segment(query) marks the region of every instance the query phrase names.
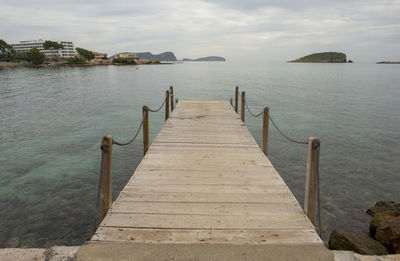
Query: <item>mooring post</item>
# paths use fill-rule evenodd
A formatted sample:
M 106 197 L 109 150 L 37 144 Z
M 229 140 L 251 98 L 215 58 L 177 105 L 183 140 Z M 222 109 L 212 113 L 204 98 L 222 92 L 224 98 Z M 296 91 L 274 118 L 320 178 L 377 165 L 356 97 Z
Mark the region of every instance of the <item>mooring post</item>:
M 305 189 L 305 194 L 304 209 L 305 213 L 311 221 L 314 226 L 315 222 L 317 213 L 317 209 L 319 182 L 319 167 L 320 145 L 320 139 L 315 137 L 309 137 L 308 141 L 307 162 Z
M 262 149 L 265 155 L 267 156 L 268 148 L 268 140 L 269 122 L 269 107 L 264 107 L 263 114 L 263 128 L 262 145 Z
M 234 99 L 230 98 L 230 104 L 233 108 L 233 100 Z
M 175 100 L 175 107 L 177 105 L 178 101 L 177 97 Z
M 169 117 L 169 98 L 170 94 L 168 90 L 166 90 L 166 95 L 165 100 L 166 98 L 165 105 L 165 120 L 166 122 Z
M 149 120 L 148 111 L 149 113 L 148 106 L 144 104 L 142 112 L 143 114 L 143 140 L 144 154 L 145 156 L 149 148 Z
M 101 143 L 102 155 L 102 161 L 101 184 L 101 192 L 100 196 L 101 200 L 101 221 L 103 220 L 107 213 L 112 203 L 112 136 L 109 135 L 102 137 Z
M 235 88 L 235 108 L 234 106 L 236 113 L 238 113 L 238 100 L 239 92 L 239 88 L 237 85 Z
M 174 109 L 174 99 L 173 86 L 170 86 L 170 90 L 171 100 L 171 113 Z
M 241 119 L 244 123 L 245 121 L 245 93 L 246 92 L 242 91 L 241 102 Z

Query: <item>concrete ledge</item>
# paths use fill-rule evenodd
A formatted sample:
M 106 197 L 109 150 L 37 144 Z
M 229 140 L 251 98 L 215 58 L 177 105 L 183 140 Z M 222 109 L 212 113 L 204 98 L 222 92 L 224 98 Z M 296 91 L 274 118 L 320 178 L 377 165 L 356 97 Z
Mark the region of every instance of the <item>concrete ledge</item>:
M 48 249 L 34 248 L 27 249 L 21 248 L 10 248 L 0 249 L 0 261 L 75 261 L 77 252 L 80 246 L 74 246 L 70 247 L 64 246 L 55 246 Z
M 366 255 L 362 255 L 349 251 L 332 251 L 334 255 L 334 261 L 400 261 L 400 255 L 396 254 L 397 255 L 385 255 L 381 256 L 373 255 L 375 256 Z
M 4 249 L 0 249 L 0 260 L 3 261 L 40 261 L 45 260 L 45 255 L 46 249 L 34 248 L 29 249 L 15 248 L 6 248 Z
M 238 260 L 244 260 L 248 261 L 253 260 L 297 260 L 301 261 L 305 260 L 309 261 L 320 260 L 333 260 L 333 253 L 323 246 L 317 245 L 304 246 L 300 245 L 293 246 L 269 245 L 245 245 L 223 244 L 143 244 L 121 243 L 88 243 L 79 249 L 77 257 L 77 261 L 84 261 L 133 260 L 208 260 L 206 261 L 216 260 L 220 261 L 227 260 L 231 261 Z

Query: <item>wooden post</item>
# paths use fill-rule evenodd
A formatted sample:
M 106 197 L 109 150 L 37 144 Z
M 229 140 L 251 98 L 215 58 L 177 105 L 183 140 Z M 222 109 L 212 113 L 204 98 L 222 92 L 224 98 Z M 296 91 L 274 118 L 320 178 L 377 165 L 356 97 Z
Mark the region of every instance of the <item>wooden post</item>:
M 175 107 L 177 105 L 178 101 L 177 97 L 175 100 Z
M 317 212 L 318 191 L 319 183 L 318 185 L 319 177 L 319 162 L 320 146 L 320 142 L 319 138 L 313 137 L 309 137 L 308 142 L 307 160 L 307 164 L 305 188 L 305 194 L 304 209 L 305 213 L 313 224 L 315 225 L 315 223 Z
M 148 106 L 146 105 L 144 105 L 142 110 L 143 114 L 143 140 L 144 154 L 145 156 L 149 148 L 149 127 Z
M 230 103 L 233 108 L 233 100 L 234 99 L 230 98 Z
M 239 92 L 239 88 L 237 85 L 235 88 L 235 108 L 234 106 L 236 113 L 238 113 L 238 100 Z
M 170 86 L 170 90 L 171 100 L 171 113 L 174 109 L 174 99 L 173 86 Z
M 165 120 L 166 122 L 169 117 L 169 98 L 170 94 L 168 90 L 166 91 L 166 95 L 165 100 L 166 98 L 165 105 Z
M 241 119 L 244 123 L 245 121 L 245 93 L 246 92 L 242 91 L 241 104 Z
M 268 148 L 268 140 L 269 122 L 269 107 L 264 107 L 263 116 L 263 128 L 262 145 L 262 149 L 265 155 L 267 156 Z
M 112 203 L 112 136 L 109 135 L 102 137 L 101 143 L 102 153 L 102 165 L 101 188 L 101 192 L 100 196 L 101 202 L 101 221 L 103 220 L 107 213 Z

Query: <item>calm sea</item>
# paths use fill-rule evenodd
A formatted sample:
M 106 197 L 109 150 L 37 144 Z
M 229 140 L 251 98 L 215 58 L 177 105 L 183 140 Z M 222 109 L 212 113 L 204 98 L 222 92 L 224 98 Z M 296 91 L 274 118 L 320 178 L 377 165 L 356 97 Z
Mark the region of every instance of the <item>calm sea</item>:
M 52 245 L 78 245 L 91 238 L 100 165 L 100 138 L 108 133 L 121 141 L 126 141 L 133 135 L 141 119 L 141 106 L 146 104 L 154 108 L 159 106 L 168 87 L 173 84 L 177 99 L 228 100 L 233 96 L 235 84 L 244 90 L 251 108 L 255 113 L 268 104 L 272 116 L 281 129 L 296 139 L 305 140 L 310 136 L 321 137 L 320 175 L 323 239 L 328 239 L 331 229 L 340 229 L 368 231 L 369 216 L 364 211 L 378 200 L 400 200 L 400 65 L 350 64 L 300 64 L 286 63 L 244 64 L 225 62 L 194 62 L 168 65 L 141 66 L 138 71 L 132 66 L 111 66 L 60 68 L 0 68 L 0 241 L 18 237 L 23 247 L 42 247 Z M 306 162 L 306 146 L 289 142 L 271 128 L 269 154 L 271 160 L 301 204 L 303 203 Z M 113 190 L 115 199 L 142 158 L 141 136 L 129 147 L 115 147 L 113 159 Z M 261 120 L 246 115 L 246 123 L 258 143 L 261 137 Z M 164 116 L 162 112 L 150 115 L 151 139 L 155 137 L 162 125 Z

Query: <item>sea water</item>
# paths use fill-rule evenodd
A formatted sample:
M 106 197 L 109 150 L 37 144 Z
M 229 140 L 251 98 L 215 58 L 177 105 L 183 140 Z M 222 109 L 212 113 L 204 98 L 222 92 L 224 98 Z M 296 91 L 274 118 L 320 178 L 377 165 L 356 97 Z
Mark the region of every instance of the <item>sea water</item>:
M 322 235 L 326 241 L 332 229 L 360 230 L 367 232 L 370 218 L 364 211 L 379 200 L 400 200 L 400 65 L 352 64 L 314 64 L 280 63 L 249 64 L 225 62 L 188 62 L 164 65 L 129 66 L 66 67 L 54 68 L 4 68 L 0 70 L 0 241 L 18 238 L 22 247 L 44 247 L 52 245 L 79 245 L 91 237 L 93 231 L 100 163 L 100 138 L 108 133 L 119 141 L 127 141 L 133 136 L 141 120 L 141 109 L 144 104 L 156 109 L 165 97 L 165 91 L 173 84 L 175 97 L 181 100 L 228 100 L 234 96 L 234 88 L 237 84 L 245 92 L 251 111 L 259 113 L 264 106 L 269 106 L 271 115 L 279 127 L 289 136 L 304 141 L 311 135 L 321 138 L 320 180 Z M 286 141 L 270 124 L 269 158 L 301 204 L 303 204 L 307 146 Z M 141 135 L 131 146 L 113 148 L 113 196 L 115 200 L 141 160 L 143 151 Z M 163 125 L 165 113 L 150 113 L 150 135 L 153 140 Z M 246 114 L 246 124 L 259 144 L 261 140 L 262 121 Z

